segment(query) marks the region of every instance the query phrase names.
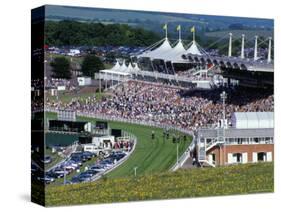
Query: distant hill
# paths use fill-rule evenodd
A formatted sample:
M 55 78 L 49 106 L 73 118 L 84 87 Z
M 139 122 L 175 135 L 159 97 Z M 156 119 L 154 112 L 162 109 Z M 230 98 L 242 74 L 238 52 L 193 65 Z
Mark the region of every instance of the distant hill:
M 209 32 L 205 33 L 206 36 L 212 38 L 221 38 L 225 36 L 229 36 L 227 35 L 231 32 L 233 36 L 233 39 L 240 38 L 242 34 L 245 34 L 245 38 L 248 39 L 254 39 L 254 36 L 259 35 L 257 36 L 266 38 L 271 36 L 272 38 L 273 36 L 273 31 L 265 30 L 221 30 L 223 31 L 219 31 Z
M 169 35 L 176 36 L 176 27 L 178 24 L 182 24 L 183 37 L 188 35 L 190 27 L 195 25 L 198 32 L 213 31 L 223 30 L 228 29 L 230 25 L 241 23 L 247 28 L 260 29 L 271 31 L 273 30 L 273 20 L 269 19 L 235 17 L 200 15 L 192 14 L 170 13 L 140 11 L 113 9 L 104 9 L 96 8 L 60 6 L 48 5 L 46 8 L 46 16 L 47 20 L 52 20 L 56 21 L 65 20 L 74 20 L 82 22 L 101 22 L 106 24 L 109 23 L 125 23 L 131 26 L 140 27 L 150 30 L 163 35 L 162 25 L 168 22 Z

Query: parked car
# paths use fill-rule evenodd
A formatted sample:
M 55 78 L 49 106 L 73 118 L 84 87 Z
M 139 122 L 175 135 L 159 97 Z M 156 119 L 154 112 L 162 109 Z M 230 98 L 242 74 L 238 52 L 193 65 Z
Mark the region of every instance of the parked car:
M 66 174 L 66 175 L 70 173 L 68 170 L 64 170 L 64 168 L 59 167 L 53 170 L 53 172 L 57 174 L 64 174 L 62 175 Z
M 54 178 L 60 178 L 64 177 L 64 174 L 62 173 L 56 173 L 52 171 L 50 171 L 45 174 L 48 176 Z
M 93 153 L 86 151 L 81 154 L 84 156 L 89 160 L 96 155 L 93 154 L 95 153 Z
M 38 177 L 37 179 L 40 181 L 45 182 L 43 183 L 48 184 L 55 181 L 55 179 L 51 177 L 45 175 L 44 177 Z
M 83 161 L 82 161 L 80 157 L 74 156 L 76 157 L 71 157 L 70 160 L 73 161 L 80 166 L 82 166 Z
M 106 169 L 106 167 L 100 164 L 99 165 L 95 165 L 91 166 L 89 170 L 93 170 L 99 172 L 107 170 Z
M 84 173 L 91 174 L 92 174 L 92 176 L 96 175 L 98 172 L 99 171 L 93 170 L 88 170 Z
M 51 156 L 45 156 L 43 160 L 42 158 L 41 162 L 45 163 L 43 164 L 48 164 L 52 162 L 52 160 Z

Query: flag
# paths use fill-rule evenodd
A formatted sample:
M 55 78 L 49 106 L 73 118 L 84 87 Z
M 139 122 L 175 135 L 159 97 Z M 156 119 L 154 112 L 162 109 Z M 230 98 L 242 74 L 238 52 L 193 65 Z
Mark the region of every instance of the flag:
M 178 25 L 176 29 L 177 29 L 177 31 L 181 30 L 181 25 Z
M 195 26 L 193 26 L 190 30 L 191 32 L 195 32 Z
M 166 23 L 163 27 L 163 30 L 167 30 L 167 25 Z

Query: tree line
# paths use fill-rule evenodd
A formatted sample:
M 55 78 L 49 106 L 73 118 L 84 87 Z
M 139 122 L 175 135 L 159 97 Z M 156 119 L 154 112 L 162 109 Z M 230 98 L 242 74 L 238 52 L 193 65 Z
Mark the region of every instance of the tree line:
M 71 77 L 71 64 L 69 59 L 63 56 L 61 56 L 54 58 L 54 59 L 50 64 L 52 68 L 52 77 L 56 78 L 65 79 L 70 79 Z M 93 78 L 94 78 L 95 73 L 98 73 L 98 71 L 104 69 L 104 65 L 99 58 L 94 55 L 87 55 L 83 60 L 81 66 L 81 71 L 83 76 L 87 76 Z
M 45 43 L 50 46 L 105 46 L 109 45 L 114 46 L 147 46 L 159 40 L 160 38 L 156 33 L 140 28 L 130 26 L 126 24 L 109 24 L 86 22 L 80 22 L 68 20 L 62 21 L 46 21 L 45 30 Z

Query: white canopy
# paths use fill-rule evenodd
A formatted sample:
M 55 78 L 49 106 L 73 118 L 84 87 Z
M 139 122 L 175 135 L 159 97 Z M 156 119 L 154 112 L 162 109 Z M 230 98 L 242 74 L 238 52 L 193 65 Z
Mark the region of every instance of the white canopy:
M 116 61 L 116 64 L 110 69 L 113 70 L 119 70 L 121 66 L 120 65 L 118 61 Z
M 146 51 L 137 57 L 139 58 L 143 57 L 147 57 L 153 60 L 154 59 L 158 59 L 166 61 L 170 61 L 174 63 L 176 62 L 183 63 L 188 62 L 182 59 L 182 55 L 187 54 L 200 55 L 204 54 L 204 50 L 195 42 L 197 41 L 192 41 L 188 46 L 187 50 L 184 48 L 183 43 L 181 39 L 179 39 L 177 44 L 172 48 L 169 42 L 168 38 L 165 38 L 163 43 L 157 48 L 152 50 L 151 49 Z
M 238 128 L 273 128 L 274 126 L 274 117 L 273 112 L 236 112 L 232 115 L 231 119 L 233 127 Z
M 122 65 L 119 69 L 119 71 L 127 71 L 128 68 L 125 62 L 125 60 L 123 60 L 123 64 Z
M 162 55 L 160 55 L 154 59 L 161 59 L 167 61 L 178 62 L 176 61 L 181 62 L 186 62 L 182 59 L 182 55 L 186 53 L 186 49 L 184 47 L 181 38 L 176 45 L 169 51 L 168 51 Z
M 139 64 L 135 63 L 133 69 L 135 71 L 140 71 L 141 70 L 138 65 Z
M 161 55 L 171 50 L 172 50 L 172 48 L 169 42 L 168 38 L 165 38 L 163 43 L 157 48 L 152 50 L 149 50 L 145 52 L 138 56 L 139 57 L 147 57 L 153 59 L 159 57 L 159 55 Z
M 134 69 L 131 63 L 130 62 L 127 68 L 128 73 L 129 72 L 133 70 Z
M 196 42 L 194 41 L 192 41 L 191 45 L 189 47 L 186 51 L 185 54 L 186 54 L 201 55 L 202 55 L 202 54 L 198 47 Z

